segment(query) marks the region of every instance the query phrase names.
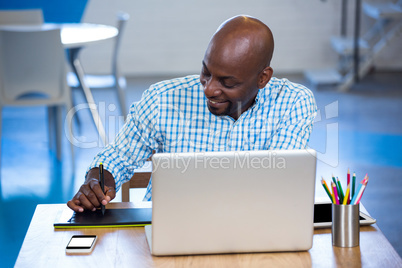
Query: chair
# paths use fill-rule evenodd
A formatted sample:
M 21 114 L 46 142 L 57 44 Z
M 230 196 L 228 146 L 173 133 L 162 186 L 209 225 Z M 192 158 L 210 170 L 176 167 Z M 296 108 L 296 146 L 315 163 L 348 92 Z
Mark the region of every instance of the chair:
M 147 188 L 149 182 L 151 178 L 152 172 L 150 171 L 141 171 L 135 173 L 128 182 L 124 183 L 121 188 L 122 194 L 122 202 L 130 202 L 130 189 L 133 188 Z
M 44 21 L 43 14 L 41 9 L 29 9 L 25 10 L 0 10 L 0 25 L 11 24 L 42 24 Z
M 133 188 L 147 188 L 148 185 L 152 175 L 152 155 L 155 154 L 155 149 L 152 153 L 151 157 L 149 157 L 142 168 L 135 170 L 134 174 L 129 181 L 125 182 L 121 187 L 122 195 L 122 202 L 130 202 L 130 189 Z
M 143 167 L 139 169 L 135 170 L 134 174 L 129 181 L 125 182 L 121 187 L 122 195 L 122 202 L 130 202 L 130 189 L 133 188 L 147 188 L 148 185 L 152 175 L 152 157 L 156 152 L 157 151 L 153 150 L 151 155 L 146 161 Z
M 109 75 L 94 75 L 86 74 L 84 78 L 85 82 L 91 89 L 96 88 L 115 88 L 118 98 L 122 115 L 125 117 L 127 115 L 127 111 L 125 98 L 125 94 L 126 82 L 125 77 L 121 76 L 120 75 L 118 67 L 118 58 L 120 47 L 122 37 L 125 26 L 130 16 L 126 13 L 121 12 L 117 14 L 117 22 L 118 34 L 115 38 L 115 41 L 112 55 L 111 74 Z M 69 86 L 75 88 L 79 87 L 79 83 L 77 78 L 74 73 L 70 72 L 67 77 L 68 82 Z
M 61 159 L 62 118 L 61 111 L 63 105 L 68 112 L 72 107 L 71 96 L 71 91 L 67 84 L 66 78 L 65 53 L 61 40 L 60 33 L 60 29 L 52 29 L 48 30 L 17 31 L 9 30 L 0 30 L 0 138 L 2 118 L 1 111 L 4 106 L 35 106 L 44 105 L 48 107 L 48 113 L 49 121 L 55 121 L 56 143 L 57 158 Z M 72 133 L 70 128 L 68 132 L 73 156 Z M 52 138 L 49 132 L 49 142 Z

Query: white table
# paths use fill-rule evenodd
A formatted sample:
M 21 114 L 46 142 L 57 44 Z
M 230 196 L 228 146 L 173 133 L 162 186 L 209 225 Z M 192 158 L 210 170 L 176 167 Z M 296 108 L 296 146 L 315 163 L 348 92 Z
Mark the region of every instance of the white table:
M 77 77 L 83 91 L 91 112 L 93 119 L 98 131 L 100 138 L 105 146 L 107 145 L 106 133 L 98 112 L 94 99 L 89 87 L 85 84 L 84 77 L 85 74 L 79 59 L 79 53 L 84 46 L 88 44 L 101 41 L 115 37 L 118 33 L 117 28 L 110 26 L 95 24 L 78 23 L 80 24 L 61 24 L 61 36 L 62 42 L 68 51 L 68 61 Z
M 73 70 L 76 75 L 84 94 L 92 115 L 92 117 L 101 139 L 105 146 L 107 142 L 105 130 L 100 118 L 94 99 L 89 87 L 85 84 L 84 77 L 85 74 L 79 59 L 79 52 L 86 45 L 116 37 L 118 33 L 117 27 L 97 24 L 81 23 L 55 24 L 46 23 L 39 25 L 1 25 L 0 28 L 5 30 L 24 31 L 47 30 L 58 28 L 61 28 L 61 40 L 68 53 L 68 61 Z

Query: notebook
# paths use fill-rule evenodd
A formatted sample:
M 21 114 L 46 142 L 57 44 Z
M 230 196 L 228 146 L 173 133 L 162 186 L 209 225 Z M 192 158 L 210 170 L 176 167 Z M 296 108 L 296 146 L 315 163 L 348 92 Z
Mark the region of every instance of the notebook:
M 155 154 L 152 158 L 153 165 L 152 188 L 153 207 L 152 212 L 152 225 L 145 226 L 147 241 L 153 255 L 178 255 L 288 251 L 304 251 L 312 248 L 314 199 L 316 164 L 316 151 L 308 150 L 243 151 L 221 152 Z

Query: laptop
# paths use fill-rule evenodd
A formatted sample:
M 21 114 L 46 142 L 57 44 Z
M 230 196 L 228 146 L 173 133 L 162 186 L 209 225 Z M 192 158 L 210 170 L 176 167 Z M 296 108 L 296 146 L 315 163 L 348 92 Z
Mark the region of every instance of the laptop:
M 306 251 L 312 247 L 316 162 L 316 152 L 310 149 L 303 150 L 241 151 L 219 152 L 180 153 L 167 153 L 155 154 L 152 158 L 153 167 L 152 184 L 152 225 L 145 226 L 147 240 L 152 254 L 157 256 L 257 252 Z

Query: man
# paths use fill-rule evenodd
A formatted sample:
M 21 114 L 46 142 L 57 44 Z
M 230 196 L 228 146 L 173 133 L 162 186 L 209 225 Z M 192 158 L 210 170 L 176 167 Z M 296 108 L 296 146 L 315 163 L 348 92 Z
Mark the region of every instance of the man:
M 132 105 L 126 122 L 114 141 L 96 156 L 89 168 L 85 182 L 73 199 L 66 204 L 75 211 L 94 210 L 101 204 L 105 205 L 113 199 L 121 184 L 130 179 L 136 168 L 141 167 L 153 152 L 188 152 L 244 150 L 295 149 L 306 148 L 316 113 L 316 107 L 313 95 L 307 88 L 284 79 L 271 78 L 274 71 L 270 66 L 274 45 L 272 33 L 266 25 L 257 19 L 246 16 L 238 16 L 225 21 L 213 36 L 208 46 L 202 64 L 202 72 L 200 76 L 190 76 L 157 83 L 145 91 L 140 101 Z M 101 189 L 98 182 L 99 171 L 97 167 L 103 162 L 105 173 L 105 193 Z M 145 199 L 150 201 L 152 185 L 150 181 Z

